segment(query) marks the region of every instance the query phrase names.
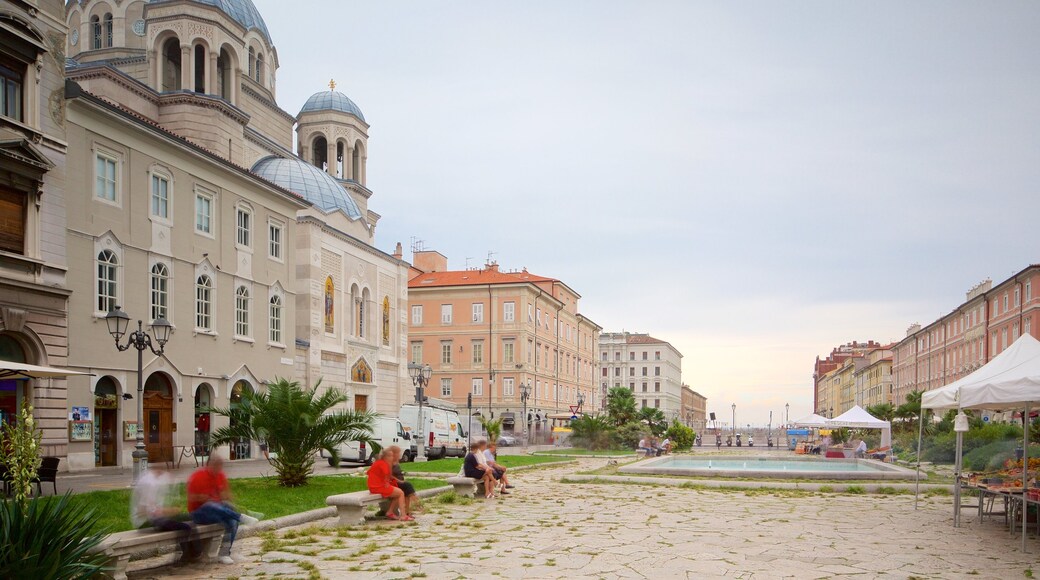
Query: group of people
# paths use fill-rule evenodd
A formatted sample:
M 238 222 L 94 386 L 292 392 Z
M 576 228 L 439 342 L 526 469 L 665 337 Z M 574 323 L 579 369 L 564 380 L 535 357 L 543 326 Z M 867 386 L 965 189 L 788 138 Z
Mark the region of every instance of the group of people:
M 636 452 L 643 453 L 646 457 L 655 456 L 661 456 L 659 455 L 670 453 L 672 446 L 669 438 L 665 438 L 664 440 L 659 442 L 656 437 L 645 437 L 639 440 Z
M 138 528 L 151 528 L 162 531 L 184 531 L 181 560 L 185 562 L 193 561 L 202 555 L 201 543 L 195 532 L 195 525 L 220 523 L 225 530 L 218 553 L 218 561 L 224 564 L 233 564 L 231 549 L 240 524 L 250 525 L 258 522 L 256 518 L 242 513 L 234 506 L 226 475 L 223 471 L 223 458 L 213 453 L 207 463 L 192 473 L 187 482 L 187 513 L 171 504 L 172 478 L 160 463 L 144 471 L 133 490 L 131 502 L 131 522 Z
M 414 521 L 413 510 L 418 509 L 417 495 L 414 486 L 405 480 L 404 474 L 400 466 L 402 451 L 400 447 L 395 445 L 383 449 L 368 471 L 367 476 L 367 482 L 370 493 L 378 494 L 390 501 L 385 514 L 386 519 L 401 521 Z
M 515 487 L 508 481 L 507 468 L 497 462 L 497 446 L 495 442 L 488 442 L 482 439 L 471 443 L 469 451 L 464 460 L 462 470 L 463 476 L 483 481 L 486 499 L 493 499 L 500 496 L 510 494 L 508 490 Z

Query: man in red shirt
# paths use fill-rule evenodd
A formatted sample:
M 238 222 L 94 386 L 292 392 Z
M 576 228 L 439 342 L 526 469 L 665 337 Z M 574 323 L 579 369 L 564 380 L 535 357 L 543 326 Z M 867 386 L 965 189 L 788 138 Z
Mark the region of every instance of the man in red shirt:
M 256 518 L 241 514 L 230 504 L 231 496 L 227 478 L 223 471 L 223 459 L 218 455 L 212 454 L 207 464 L 195 471 L 188 479 L 186 488 L 188 509 L 195 524 L 207 524 L 220 523 L 226 528 L 219 552 L 219 562 L 226 564 L 234 564 L 230 554 L 232 545 L 240 523 L 251 524 L 257 522 Z

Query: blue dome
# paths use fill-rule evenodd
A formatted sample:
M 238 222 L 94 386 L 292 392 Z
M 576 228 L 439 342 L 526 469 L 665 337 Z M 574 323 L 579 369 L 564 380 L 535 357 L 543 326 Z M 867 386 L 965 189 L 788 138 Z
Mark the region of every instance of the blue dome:
M 258 160 L 251 169 L 253 173 L 301 196 L 326 212 L 341 210 L 352 219 L 361 219 L 361 213 L 357 205 L 345 189 L 324 171 L 296 157 L 286 158 L 271 155 Z
M 269 44 L 274 45 L 263 19 L 251 0 L 191 0 L 196 3 L 211 6 L 223 12 L 233 20 L 241 25 L 247 30 L 256 29 L 266 40 Z M 152 4 L 171 0 L 150 0 Z
M 362 121 L 366 121 L 359 107 L 350 99 L 344 94 L 334 90 L 330 90 L 316 93 L 309 98 L 303 106 L 300 113 L 320 111 L 337 111 L 353 115 Z

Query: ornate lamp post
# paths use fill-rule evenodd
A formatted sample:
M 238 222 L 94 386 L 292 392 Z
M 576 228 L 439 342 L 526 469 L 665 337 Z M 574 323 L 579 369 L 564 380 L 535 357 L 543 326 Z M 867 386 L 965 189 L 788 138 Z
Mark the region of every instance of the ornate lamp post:
M 163 355 L 165 345 L 169 340 L 172 329 L 170 322 L 161 317 L 151 323 L 151 330 L 158 345 L 158 351 L 153 346 L 151 336 L 143 331 L 142 321 L 138 319 L 138 329 L 129 333 L 126 344 L 120 344 L 120 340 L 127 331 L 131 318 L 117 305 L 114 309 L 108 312 L 105 318 L 108 330 L 114 339 L 117 349 L 121 352 L 133 347 L 138 351 L 137 362 L 137 389 L 138 395 L 137 408 L 138 424 L 135 449 L 132 454 L 133 462 L 133 483 L 136 485 L 144 471 L 147 470 L 148 454 L 145 448 L 144 437 L 143 392 L 143 352 L 147 349 L 157 356 Z
M 733 436 L 734 434 L 735 436 L 735 430 L 736 426 L 735 419 L 735 413 L 736 405 L 734 402 L 731 406 L 732 412 L 732 424 L 731 422 Z
M 785 428 L 789 428 L 789 408 L 790 406 L 788 402 L 786 405 L 785 403 Z
M 408 368 L 410 376 L 416 388 L 415 396 L 418 403 L 418 416 L 417 420 L 418 432 L 418 438 L 416 456 L 415 460 L 421 462 L 426 460 L 424 445 L 424 425 L 423 404 L 426 400 L 425 390 L 429 383 L 432 373 L 432 368 L 429 364 L 423 365 L 416 363 L 409 363 Z
M 577 412 L 579 415 L 582 411 L 582 407 L 585 400 L 584 394 L 579 391 L 577 395 Z
M 523 408 L 522 420 L 523 422 L 523 428 L 524 448 L 528 446 L 529 431 L 528 430 L 528 422 L 526 408 L 527 410 L 527 402 L 531 393 L 531 386 L 529 378 L 526 384 L 521 381 L 520 388 L 520 396 Z

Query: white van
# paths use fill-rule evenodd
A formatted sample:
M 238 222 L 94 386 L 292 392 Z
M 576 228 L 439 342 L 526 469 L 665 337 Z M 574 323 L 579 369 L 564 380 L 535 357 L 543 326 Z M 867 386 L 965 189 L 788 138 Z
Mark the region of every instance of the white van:
M 424 425 L 421 430 L 426 456 L 431 459 L 435 459 L 450 456 L 463 458 L 466 454 L 467 435 L 456 410 L 443 406 L 439 406 L 423 405 L 422 410 L 424 417 Z M 410 403 L 402 406 L 399 415 L 405 431 L 417 443 L 416 439 L 420 434 L 417 420 L 419 408 L 417 404 Z
M 414 456 L 413 446 L 400 421 L 396 418 L 376 415 L 373 422 L 372 440 L 382 449 L 394 445 L 400 446 L 403 450 L 403 460 L 410 461 Z M 377 452 L 375 447 L 359 441 L 348 441 L 338 446 L 338 452 L 342 461 L 371 464 Z M 327 458 L 330 466 L 337 466 L 332 457 L 324 449 L 320 452 L 322 458 Z

